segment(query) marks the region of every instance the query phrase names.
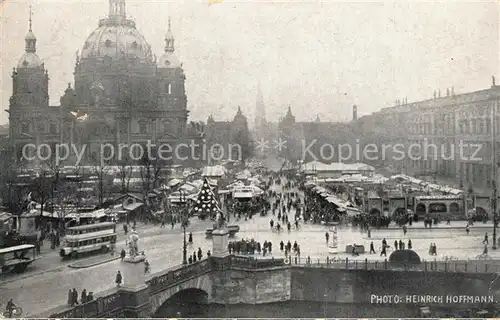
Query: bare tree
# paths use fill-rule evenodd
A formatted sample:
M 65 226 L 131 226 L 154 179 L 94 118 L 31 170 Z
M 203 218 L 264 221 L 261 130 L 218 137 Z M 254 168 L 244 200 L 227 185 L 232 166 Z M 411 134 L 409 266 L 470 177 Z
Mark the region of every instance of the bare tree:
M 54 212 L 57 216 L 60 222 L 61 230 L 65 230 L 65 220 L 70 213 L 77 212 L 78 208 L 75 202 L 75 196 L 77 193 L 78 181 L 65 181 L 61 186 L 55 194 L 54 203 Z
M 99 206 L 102 206 L 104 202 L 108 197 L 109 195 L 109 191 L 108 184 L 106 180 L 106 178 L 110 169 L 107 163 L 99 162 L 98 165 L 94 166 L 93 169 L 93 174 L 97 177 L 96 184 L 96 189 L 98 201 Z
M 53 176 L 50 171 L 45 168 L 41 168 L 34 179 L 31 186 L 31 190 L 35 201 L 40 204 L 40 214 L 42 217 L 46 204 L 52 199 L 54 194 L 53 191 Z
M 9 144 L 3 144 L 0 148 L 2 155 L 0 158 L 0 186 L 2 201 L 2 205 L 10 212 L 16 215 L 20 215 L 26 208 L 28 202 L 27 200 L 27 196 L 31 189 L 31 179 L 24 179 L 24 182 L 18 175 L 22 167 L 22 163 L 14 158 L 14 150 Z
M 128 156 L 125 156 L 125 158 L 119 160 L 119 166 L 120 188 L 120 192 L 123 193 L 128 193 L 129 191 L 130 181 L 132 173 L 132 168 L 129 161 Z
M 149 198 L 149 194 L 153 191 L 159 187 L 162 181 L 162 168 L 163 164 L 162 161 L 158 160 L 158 157 L 150 158 L 149 155 L 145 155 L 141 160 L 140 165 L 140 171 L 143 194 L 144 203 L 148 214 L 152 213 L 154 209 L 159 209 L 154 207 Z

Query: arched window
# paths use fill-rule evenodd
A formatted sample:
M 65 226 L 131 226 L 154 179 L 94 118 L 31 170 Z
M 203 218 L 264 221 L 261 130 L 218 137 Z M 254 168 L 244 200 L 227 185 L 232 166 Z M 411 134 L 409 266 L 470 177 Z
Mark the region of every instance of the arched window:
M 41 133 L 45 133 L 46 127 L 44 123 L 38 123 L 37 126 L 37 132 Z
M 21 123 L 20 129 L 20 133 L 29 133 L 30 131 L 30 127 L 28 122 L 25 122 Z
M 142 134 L 146 134 L 148 133 L 148 129 L 147 122 L 146 120 L 141 120 L 138 122 L 139 128 L 139 133 Z
M 58 128 L 56 123 L 52 122 L 51 122 L 49 126 L 49 130 L 50 134 L 57 134 L 58 132 Z

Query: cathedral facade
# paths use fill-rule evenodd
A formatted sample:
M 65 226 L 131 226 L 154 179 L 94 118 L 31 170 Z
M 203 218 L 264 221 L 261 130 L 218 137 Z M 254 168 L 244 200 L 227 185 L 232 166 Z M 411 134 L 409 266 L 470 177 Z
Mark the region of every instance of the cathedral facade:
M 175 41 L 169 22 L 164 52 L 158 60 L 146 40 L 138 30 L 134 21 L 126 17 L 125 0 L 109 0 L 109 17 L 99 20 L 98 27 L 87 38 L 80 53 L 77 53 L 74 72 L 74 88 L 69 84 L 60 100 L 60 106 L 50 106 L 48 90 L 49 74 L 36 52 L 36 38 L 31 26 L 31 16 L 29 30 L 25 40 L 26 45 L 25 52 L 12 72 L 13 90 L 9 105 L 10 141 L 17 159 L 23 158 L 23 149 L 27 144 L 38 146 L 43 144 L 51 147 L 52 153 L 58 144 L 76 146 L 84 151 L 83 161 L 91 164 L 103 157 L 102 150 L 115 153 L 113 157 L 108 154 L 103 156 L 116 160 L 137 158 L 149 146 L 166 145 L 162 158 L 175 160 L 189 156 L 189 148 L 175 148 L 181 144 L 189 145 L 192 140 L 201 141 L 201 134 L 194 125 L 188 125 L 187 97 L 185 90 L 186 77 L 179 59 L 175 54 Z M 36 148 L 29 148 L 30 159 L 35 154 Z M 46 147 L 40 153 L 50 152 Z M 103 145 L 110 146 L 103 149 Z

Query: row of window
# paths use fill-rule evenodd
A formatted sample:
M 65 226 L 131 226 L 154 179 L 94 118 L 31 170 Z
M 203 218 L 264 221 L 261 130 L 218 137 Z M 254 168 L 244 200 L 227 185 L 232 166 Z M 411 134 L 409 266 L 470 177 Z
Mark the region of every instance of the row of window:
M 36 126 L 36 131 L 40 133 L 44 133 L 57 134 L 59 133 L 58 123 L 49 123 L 47 127 L 44 123 L 38 123 Z M 20 125 L 19 129 L 19 133 L 31 133 L 35 131 L 34 129 L 34 125 L 29 123 L 30 122 L 22 122 Z M 48 128 L 48 133 L 47 131 Z
M 69 247 L 78 247 L 103 243 L 109 242 L 114 243 L 116 243 L 116 236 L 107 236 L 109 237 L 104 237 L 96 239 L 92 239 L 79 241 L 67 241 L 66 245 Z
M 491 119 L 464 119 L 458 121 L 458 133 L 463 134 L 492 134 L 492 128 Z M 416 124 L 412 124 L 408 126 L 410 133 L 417 134 L 435 134 L 434 129 L 432 123 L 420 123 Z M 455 126 L 453 119 L 447 119 L 441 128 L 444 133 L 453 134 Z M 496 123 L 496 132 L 500 132 L 500 117 L 498 117 Z
M 71 228 L 67 230 L 67 234 L 74 235 L 87 234 L 89 233 L 102 231 L 106 230 L 110 230 L 110 226 L 109 225 L 107 226 L 100 226 L 92 228 L 84 229 L 71 229 Z
M 37 125 L 37 131 L 35 132 L 42 133 L 59 134 L 59 129 L 57 123 L 50 123 L 48 126 L 48 132 L 46 131 L 47 127 L 42 123 Z M 182 133 L 182 128 L 177 126 L 171 122 L 163 122 L 163 131 L 178 134 Z M 142 120 L 138 122 L 138 129 L 136 133 L 145 134 L 151 133 L 151 128 L 147 120 Z M 27 122 L 24 122 L 20 124 L 19 132 L 20 134 L 24 133 L 29 134 L 34 132 L 33 125 Z M 98 134 L 108 135 L 112 133 L 112 130 L 108 126 L 103 126 L 96 129 Z M 120 127 L 120 132 L 124 133 L 128 132 L 128 125 L 124 125 Z

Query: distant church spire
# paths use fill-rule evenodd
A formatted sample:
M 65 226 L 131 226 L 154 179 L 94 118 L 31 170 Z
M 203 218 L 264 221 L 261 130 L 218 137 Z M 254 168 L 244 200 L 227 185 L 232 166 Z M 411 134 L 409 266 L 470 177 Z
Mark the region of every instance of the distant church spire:
M 174 52 L 175 50 L 174 44 L 175 40 L 173 34 L 171 30 L 171 18 L 169 15 L 168 22 L 168 30 L 165 37 L 165 52 Z
M 30 3 L 29 10 L 29 30 L 25 38 L 25 42 L 26 46 L 25 47 L 25 51 L 29 53 L 35 53 L 36 51 L 36 37 L 32 31 L 32 7 Z
M 109 14 L 110 18 L 114 16 L 118 16 L 121 17 L 126 18 L 126 4 L 125 0 L 109 0 Z

